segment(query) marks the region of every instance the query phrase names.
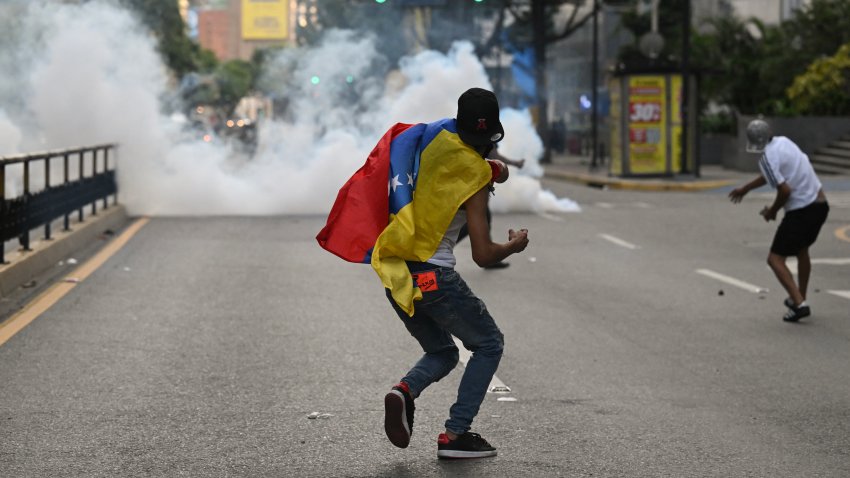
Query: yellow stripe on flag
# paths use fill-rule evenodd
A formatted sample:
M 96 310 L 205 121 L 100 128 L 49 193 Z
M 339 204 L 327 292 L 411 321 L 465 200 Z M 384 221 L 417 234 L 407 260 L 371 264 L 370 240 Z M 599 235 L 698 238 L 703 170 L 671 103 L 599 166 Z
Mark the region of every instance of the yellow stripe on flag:
M 490 182 L 491 170 L 488 164 L 477 152 L 461 141 L 457 134 L 442 130 L 421 153 L 417 183 L 412 202 L 401 208 L 396 216 L 391 215 L 389 223 L 377 240 L 372 254 L 371 263 L 385 287 L 391 290 L 392 295 L 399 307 L 412 317 L 414 310 L 414 301 L 421 299 L 422 295 L 418 288 L 413 288 L 412 277 L 404 261 L 426 261 L 434 254 L 451 222 L 461 205 L 474 194 Z

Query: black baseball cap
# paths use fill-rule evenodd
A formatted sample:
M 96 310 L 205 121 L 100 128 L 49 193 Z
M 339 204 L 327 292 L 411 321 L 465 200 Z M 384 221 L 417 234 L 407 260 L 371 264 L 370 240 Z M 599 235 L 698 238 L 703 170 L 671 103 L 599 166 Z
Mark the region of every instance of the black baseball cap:
M 480 88 L 470 88 L 458 98 L 457 129 L 460 138 L 466 143 L 473 146 L 485 146 L 502 140 L 504 136 L 504 130 L 499 118 L 499 107 L 497 99 L 493 92 Z

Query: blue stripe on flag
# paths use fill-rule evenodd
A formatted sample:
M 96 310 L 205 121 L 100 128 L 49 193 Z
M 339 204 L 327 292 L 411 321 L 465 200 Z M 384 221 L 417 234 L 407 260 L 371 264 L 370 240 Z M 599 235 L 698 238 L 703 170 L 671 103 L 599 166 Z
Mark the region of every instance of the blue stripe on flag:
M 390 214 L 396 214 L 413 199 L 413 178 L 416 174 L 418 165 L 416 160 L 423 132 L 426 127 L 425 123 L 412 126 L 392 140 L 390 148 L 389 195 L 389 210 Z

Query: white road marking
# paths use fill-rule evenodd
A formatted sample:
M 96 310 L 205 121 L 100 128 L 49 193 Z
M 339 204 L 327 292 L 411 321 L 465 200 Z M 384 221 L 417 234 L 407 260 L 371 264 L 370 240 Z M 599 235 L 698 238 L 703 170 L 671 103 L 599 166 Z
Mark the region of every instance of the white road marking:
M 503 383 L 495 374 L 492 378 L 488 388 L 488 392 L 501 393 L 507 393 L 511 391 L 510 387 Z M 459 350 L 460 361 L 461 361 L 465 368 L 471 356 L 471 352 L 465 348 L 462 342 L 457 337 L 452 337 Z
M 601 208 L 610 209 L 614 207 L 613 204 L 605 202 L 598 202 L 597 201 L 596 206 Z
M 706 269 L 697 269 L 696 272 L 706 276 L 745 290 L 757 294 L 767 293 L 768 289 L 760 287 L 714 271 Z
M 811 259 L 811 263 L 815 264 L 842 265 L 850 265 L 850 258 L 820 258 L 818 259 Z
M 828 290 L 827 292 L 840 297 L 850 300 L 850 290 Z
M 599 238 L 600 237 L 622 247 L 633 250 L 638 249 L 639 247 L 626 241 L 611 235 L 607 234 L 599 234 Z

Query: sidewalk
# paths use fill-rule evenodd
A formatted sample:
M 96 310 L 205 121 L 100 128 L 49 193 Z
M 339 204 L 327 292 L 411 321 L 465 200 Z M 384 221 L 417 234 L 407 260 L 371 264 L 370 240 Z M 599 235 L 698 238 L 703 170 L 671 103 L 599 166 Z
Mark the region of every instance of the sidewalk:
M 607 163 L 591 170 L 589 157 L 573 155 L 553 155 L 551 163 L 542 165 L 544 169 L 544 178 L 563 180 L 593 186 L 614 189 L 624 189 L 654 191 L 699 191 L 726 187 L 743 182 L 756 174 L 725 169 L 719 165 L 706 165 L 701 167 L 699 178 L 692 174 L 681 174 L 668 177 L 634 178 L 626 178 L 609 175 Z

